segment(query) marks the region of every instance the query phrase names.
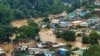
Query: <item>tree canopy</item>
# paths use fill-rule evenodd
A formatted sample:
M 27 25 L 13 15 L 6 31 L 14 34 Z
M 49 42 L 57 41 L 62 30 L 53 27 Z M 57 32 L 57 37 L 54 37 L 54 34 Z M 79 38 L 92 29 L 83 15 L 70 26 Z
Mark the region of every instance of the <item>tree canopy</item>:
M 100 45 L 92 45 L 94 46 L 90 46 L 89 49 L 88 49 L 84 51 L 84 55 L 82 56 L 100 56 Z
M 12 34 L 16 33 L 16 28 L 12 27 L 8 25 L 0 25 L 0 42 L 9 41 L 9 37 L 13 35 Z
M 99 42 L 98 41 L 100 37 L 100 35 L 95 31 L 91 31 L 89 36 L 90 40 L 90 44 L 98 44 Z
M 32 19 L 28 20 L 28 25 L 27 26 L 23 26 L 19 28 L 19 34 L 17 35 L 17 39 L 21 39 L 22 38 L 23 39 L 24 38 L 28 39 L 26 38 L 30 38 L 35 39 L 35 36 L 39 34 L 38 33 L 39 29 L 37 24 L 32 20 L 30 20 Z
M 67 30 L 61 32 L 57 32 L 55 33 L 57 37 L 59 37 L 65 39 L 67 41 L 75 41 L 76 38 L 75 33 L 75 32 Z

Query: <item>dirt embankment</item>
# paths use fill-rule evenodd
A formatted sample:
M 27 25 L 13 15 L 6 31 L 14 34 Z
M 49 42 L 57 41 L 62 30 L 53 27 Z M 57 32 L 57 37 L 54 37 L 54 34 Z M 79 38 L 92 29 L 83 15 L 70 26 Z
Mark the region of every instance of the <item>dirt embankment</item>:
M 26 19 L 22 19 L 24 20 L 20 20 L 12 21 L 11 24 L 13 27 L 17 27 L 18 28 L 25 25 L 28 25 L 27 21 L 29 20 Z M 33 21 L 37 23 L 42 20 L 44 18 L 35 18 L 37 19 L 32 18 L 30 19 L 35 20 Z
M 12 21 L 11 24 L 13 27 L 17 27 L 18 28 L 24 25 L 28 25 L 27 22 L 26 18 L 25 20 L 24 20 Z

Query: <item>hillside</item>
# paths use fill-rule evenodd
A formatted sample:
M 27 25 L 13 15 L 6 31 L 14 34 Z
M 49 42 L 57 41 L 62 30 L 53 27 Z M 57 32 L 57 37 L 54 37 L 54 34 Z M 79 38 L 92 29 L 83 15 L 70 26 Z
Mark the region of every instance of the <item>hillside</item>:
M 5 24 L 8 23 L 13 20 L 18 19 L 16 20 L 20 19 L 29 18 L 35 17 L 39 17 L 48 16 L 48 14 L 57 14 L 65 10 L 65 6 L 62 4 L 60 0 L 42 0 L 42 3 L 41 0 L 0 0 L 0 17 L 1 15 L 0 22 L 1 24 Z

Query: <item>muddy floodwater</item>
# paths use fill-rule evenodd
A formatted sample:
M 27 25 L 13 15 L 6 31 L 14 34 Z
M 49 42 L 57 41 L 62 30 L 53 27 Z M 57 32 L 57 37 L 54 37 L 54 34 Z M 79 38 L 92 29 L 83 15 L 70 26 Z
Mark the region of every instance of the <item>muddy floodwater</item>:
M 44 29 L 39 32 L 39 33 L 41 41 L 46 42 L 44 41 L 49 41 L 54 43 L 58 43 L 71 44 L 74 46 L 72 47 L 77 47 L 81 48 L 89 46 L 87 44 L 83 44 L 81 43 L 82 41 L 82 37 L 78 37 L 77 36 L 76 41 L 72 42 L 68 42 L 63 40 L 64 39 L 56 38 L 56 37 L 53 33 L 54 30 L 53 29 L 49 29 L 49 30 Z

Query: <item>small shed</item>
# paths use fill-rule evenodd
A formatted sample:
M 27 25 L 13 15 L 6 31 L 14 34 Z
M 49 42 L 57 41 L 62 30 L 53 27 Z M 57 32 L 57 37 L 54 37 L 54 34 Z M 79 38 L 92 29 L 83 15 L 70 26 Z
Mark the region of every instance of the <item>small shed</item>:
M 65 56 L 66 56 L 66 55 L 68 51 L 68 50 L 64 48 L 60 48 L 58 51 L 59 54 Z

